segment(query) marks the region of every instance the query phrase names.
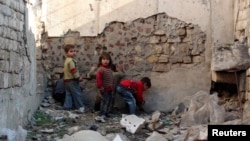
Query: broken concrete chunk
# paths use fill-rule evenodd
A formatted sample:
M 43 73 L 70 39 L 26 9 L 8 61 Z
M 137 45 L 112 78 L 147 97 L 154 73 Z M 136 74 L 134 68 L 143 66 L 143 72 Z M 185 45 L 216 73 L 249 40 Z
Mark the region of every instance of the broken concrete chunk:
M 136 132 L 144 125 L 145 121 L 143 118 L 140 118 L 135 115 L 122 115 L 122 118 L 120 122 L 121 125 L 127 129 L 125 130 L 133 134 Z
M 113 141 L 123 141 L 119 135 L 116 135 L 116 136 Z
M 152 115 L 151 118 L 151 122 L 156 122 L 160 120 L 159 118 L 160 118 L 161 113 L 159 111 L 155 111 Z
M 80 131 L 75 133 L 70 136 L 68 136 L 62 139 L 61 141 L 109 141 L 106 138 L 99 133 L 95 131 L 89 130 L 82 130 Z
M 145 140 L 148 141 L 167 141 L 167 139 L 166 139 L 160 134 L 154 131 L 152 135 Z
M 215 71 L 235 71 L 246 70 L 250 65 L 250 59 L 248 53 L 248 46 L 247 46 L 243 44 L 236 43 L 233 45 L 219 45 L 212 47 L 212 70 Z

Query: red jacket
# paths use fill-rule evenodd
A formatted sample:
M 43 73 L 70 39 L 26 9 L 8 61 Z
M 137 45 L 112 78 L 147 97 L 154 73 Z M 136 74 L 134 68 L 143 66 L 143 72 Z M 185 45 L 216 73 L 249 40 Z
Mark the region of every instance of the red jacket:
M 121 80 L 120 85 L 121 85 L 127 89 L 129 89 L 129 88 L 134 90 L 136 91 L 135 95 L 137 96 L 135 97 L 137 102 L 140 103 L 142 103 L 144 101 L 143 96 L 144 86 L 141 80 L 135 80 L 123 79 L 125 80 Z

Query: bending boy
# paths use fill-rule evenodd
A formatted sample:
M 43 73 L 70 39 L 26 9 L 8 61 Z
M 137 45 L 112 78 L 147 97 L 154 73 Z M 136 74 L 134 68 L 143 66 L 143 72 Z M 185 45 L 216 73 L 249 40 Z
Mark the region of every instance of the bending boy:
M 116 90 L 119 95 L 123 98 L 128 105 L 129 107 L 130 114 L 136 114 L 136 105 L 138 105 L 140 109 L 145 103 L 145 102 L 143 98 L 143 92 L 151 87 L 151 82 L 150 78 L 146 77 L 144 77 L 140 80 L 133 80 L 127 79 L 121 80 L 121 82 L 116 86 Z

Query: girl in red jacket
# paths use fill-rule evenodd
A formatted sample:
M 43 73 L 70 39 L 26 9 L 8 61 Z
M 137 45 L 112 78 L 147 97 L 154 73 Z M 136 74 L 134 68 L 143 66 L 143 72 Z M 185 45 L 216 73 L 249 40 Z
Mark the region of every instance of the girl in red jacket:
M 104 52 L 99 58 L 98 71 L 97 69 L 96 76 L 96 85 L 100 92 L 102 97 L 101 100 L 101 105 L 99 115 L 94 119 L 101 122 L 105 122 L 105 118 L 107 118 L 110 111 L 109 111 L 111 106 L 112 100 L 112 95 L 114 87 L 114 83 L 113 72 L 111 68 L 113 65 L 111 57 L 108 53 Z

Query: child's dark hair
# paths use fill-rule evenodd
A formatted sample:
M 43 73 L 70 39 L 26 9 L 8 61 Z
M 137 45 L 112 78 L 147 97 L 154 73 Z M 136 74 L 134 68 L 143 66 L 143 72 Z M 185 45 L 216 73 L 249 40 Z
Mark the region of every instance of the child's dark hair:
M 151 82 L 150 78 L 146 77 L 143 77 L 141 80 L 143 84 L 144 82 L 149 89 L 151 86 Z
M 75 47 L 74 45 L 65 45 L 64 48 L 64 50 L 66 53 L 71 49 Z
M 105 52 L 103 52 L 99 58 L 98 68 L 100 65 L 101 67 L 103 57 L 104 58 L 109 59 L 109 64 L 108 65 L 111 69 L 113 66 L 113 64 L 112 59 L 109 53 Z

